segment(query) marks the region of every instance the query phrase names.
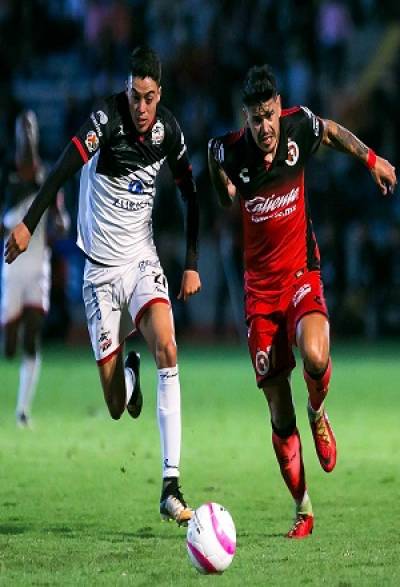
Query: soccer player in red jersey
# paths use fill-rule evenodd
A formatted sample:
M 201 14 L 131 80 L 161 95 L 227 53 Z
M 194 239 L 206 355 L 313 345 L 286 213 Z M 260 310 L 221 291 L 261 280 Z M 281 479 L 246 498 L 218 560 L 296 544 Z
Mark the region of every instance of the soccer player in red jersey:
M 296 515 L 294 524 L 286 536 L 290 538 L 303 538 L 312 533 L 314 521 L 313 511 L 306 484 L 300 436 L 297 427 L 289 376 L 295 365 L 292 347 L 297 344 L 303 362 L 304 376 L 308 391 L 308 416 L 317 454 L 322 468 L 327 472 L 333 471 L 336 463 L 336 441 L 323 403 L 328 392 L 331 373 L 329 322 L 320 273 L 320 256 L 309 213 L 304 181 L 304 170 L 309 157 L 323 144 L 351 155 L 364 163 L 384 195 L 392 193 L 396 184 L 395 168 L 386 160 L 378 156 L 347 129 L 332 121 L 316 117 L 308 108 L 299 107 L 283 110 L 273 74 L 268 65 L 252 67 L 248 72 L 243 87 L 243 102 L 246 124 L 243 129 L 209 140 L 209 167 L 211 178 L 223 206 L 231 205 L 235 197 L 239 198 L 243 226 L 245 273 L 245 310 L 248 329 L 248 343 L 258 385 L 263 391 L 269 406 L 272 425 L 272 442 L 283 478 L 295 502 Z

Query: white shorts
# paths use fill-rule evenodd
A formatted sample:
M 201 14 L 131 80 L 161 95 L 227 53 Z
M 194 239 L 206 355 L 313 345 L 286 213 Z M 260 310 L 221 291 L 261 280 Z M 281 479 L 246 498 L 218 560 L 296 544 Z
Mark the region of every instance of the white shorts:
M 152 256 L 118 267 L 104 267 L 86 261 L 84 272 L 83 295 L 90 338 L 96 360 L 100 364 L 106 363 L 117 351 L 128 335 L 137 329 L 141 318 L 146 309 L 151 305 L 158 302 L 170 304 L 167 281 L 157 256 Z
M 0 318 L 3 326 L 20 318 L 23 312 L 24 308 L 34 308 L 44 313 L 48 313 L 49 307 L 50 277 L 50 255 L 47 250 L 39 259 L 35 258 L 25 253 L 19 257 L 11 264 L 3 263 L 2 271 L 1 306 Z

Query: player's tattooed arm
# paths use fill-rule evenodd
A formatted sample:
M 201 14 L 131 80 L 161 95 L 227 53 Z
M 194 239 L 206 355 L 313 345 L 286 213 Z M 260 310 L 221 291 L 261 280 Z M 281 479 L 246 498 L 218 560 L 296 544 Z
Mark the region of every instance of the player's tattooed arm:
M 368 147 L 351 132 L 336 122 L 325 119 L 323 120 L 324 130 L 322 143 L 336 150 L 351 154 L 365 163 L 366 163 L 368 155 Z
M 397 180 L 395 167 L 391 165 L 391 163 L 385 159 L 376 155 L 374 151 L 366 146 L 361 140 L 348 130 L 332 120 L 323 120 L 324 129 L 322 143 L 336 150 L 350 154 L 365 164 L 368 168 L 375 182 L 380 189 L 383 195 L 392 194 L 397 184 Z
M 211 180 L 219 198 L 221 205 L 225 207 L 231 206 L 236 195 L 236 188 L 222 168 L 220 162 L 218 154 L 220 142 L 214 139 L 210 139 L 208 146 L 208 164 Z

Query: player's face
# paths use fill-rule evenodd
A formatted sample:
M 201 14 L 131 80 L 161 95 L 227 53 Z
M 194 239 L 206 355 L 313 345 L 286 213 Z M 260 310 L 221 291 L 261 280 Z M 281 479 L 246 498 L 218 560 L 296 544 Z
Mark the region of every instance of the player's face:
M 250 106 L 244 108 L 248 124 L 254 140 L 259 148 L 267 154 L 270 153 L 275 155 L 279 140 L 280 129 L 281 101 L 280 96 L 276 96 L 267 101 Z
M 130 76 L 127 82 L 126 94 L 128 99 L 131 114 L 135 127 L 139 133 L 146 133 L 155 118 L 157 104 L 160 100 L 161 94 L 161 88 L 156 81 L 149 77 L 143 78 Z

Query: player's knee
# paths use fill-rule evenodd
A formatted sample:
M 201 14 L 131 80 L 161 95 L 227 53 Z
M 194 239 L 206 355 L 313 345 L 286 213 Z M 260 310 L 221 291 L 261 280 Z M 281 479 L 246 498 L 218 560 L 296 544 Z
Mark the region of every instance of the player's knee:
M 308 373 L 317 375 L 323 373 L 326 369 L 329 360 L 329 356 L 324 350 L 317 347 L 312 347 L 308 349 L 304 358 L 304 364 L 305 368 Z
M 177 361 L 177 349 L 175 341 L 172 338 L 167 340 L 158 342 L 156 348 L 156 359 L 157 367 L 160 368 L 172 367 L 176 365 Z

